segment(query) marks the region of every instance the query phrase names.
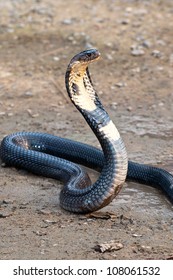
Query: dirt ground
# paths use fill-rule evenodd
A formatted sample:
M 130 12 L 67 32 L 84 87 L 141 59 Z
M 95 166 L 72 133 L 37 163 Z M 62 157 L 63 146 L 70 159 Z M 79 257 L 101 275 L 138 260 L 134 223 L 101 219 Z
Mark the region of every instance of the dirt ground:
M 98 145 L 95 137 L 83 119 L 68 99 L 64 84 L 64 77 L 67 65 L 73 55 L 87 48 L 94 47 L 99 49 L 103 59 L 92 65 L 90 70 L 94 84 L 105 107 L 121 133 L 127 148 L 129 159 L 140 162 L 158 165 L 173 172 L 173 68 L 173 0 L 154 1 L 116 0 L 61 1 L 49 0 L 0 0 L 0 139 L 10 133 L 17 131 L 39 131 L 79 140 L 94 145 Z M 126 184 L 116 199 L 108 206 L 102 209 L 100 217 L 70 214 L 59 207 L 59 193 L 62 186 L 59 182 L 48 178 L 42 178 L 14 168 L 4 168 L 2 163 L 0 170 L 0 259 L 169 259 L 173 258 L 173 207 L 161 191 L 148 186 L 143 186 L 130 182 Z M 96 245 L 109 242 L 113 240 L 121 245 L 119 250 L 100 252 L 96 250 Z M 95 181 L 97 174 L 89 169 L 91 176 Z

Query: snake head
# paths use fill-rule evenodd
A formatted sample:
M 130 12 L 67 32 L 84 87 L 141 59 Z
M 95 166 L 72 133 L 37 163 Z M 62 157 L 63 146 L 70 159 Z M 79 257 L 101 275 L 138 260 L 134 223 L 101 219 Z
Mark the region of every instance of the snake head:
M 82 78 L 84 75 L 89 64 L 99 59 L 100 57 L 100 52 L 96 49 L 88 49 L 90 50 L 85 50 L 75 55 L 71 60 L 67 68 L 66 75 L 66 83 L 71 75 L 72 79 L 78 78 Z
M 99 51 L 96 49 L 88 49 L 90 50 L 85 50 L 79 53 L 72 58 L 69 65 L 68 66 L 68 70 L 73 71 L 75 73 L 81 73 L 81 74 L 85 72 L 87 67 L 88 67 L 89 63 L 93 62 L 98 59 L 99 59 L 100 55 Z
M 78 64 L 80 63 L 81 65 L 84 64 L 88 65 L 89 63 L 94 61 L 98 59 L 99 59 L 100 55 L 99 51 L 96 49 L 88 49 L 90 50 L 85 50 L 79 53 L 72 58 L 70 62 L 70 66 L 73 67 L 73 65 Z

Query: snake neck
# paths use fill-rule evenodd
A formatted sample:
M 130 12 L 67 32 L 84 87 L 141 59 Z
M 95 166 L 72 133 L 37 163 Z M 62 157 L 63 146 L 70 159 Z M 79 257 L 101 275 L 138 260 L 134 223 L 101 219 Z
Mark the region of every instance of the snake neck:
M 78 68 L 77 71 L 71 68 L 67 70 L 66 75 L 66 81 L 65 79 L 67 91 L 71 99 L 71 100 L 86 120 L 89 125 L 95 134 L 102 146 L 106 142 L 101 140 L 103 140 L 112 138 L 117 141 L 120 137 L 119 133 L 117 129 L 110 119 L 108 114 L 102 105 L 97 94 L 92 82 L 89 72 L 88 68 Z
M 107 163 L 110 167 L 111 162 L 117 165 L 117 158 L 118 160 L 118 166 L 123 169 L 127 169 L 127 155 L 125 147 L 118 131 L 116 127 L 110 119 L 109 115 L 103 107 L 94 88 L 89 72 L 88 67 L 85 69 L 81 68 L 76 71 L 73 69 L 68 69 L 66 76 L 66 85 L 67 91 L 73 103 L 83 116 L 100 142 Z
M 83 115 L 84 112 L 88 113 L 87 112 L 95 110 L 97 108 L 96 99 L 96 93 L 91 83 L 91 80 L 88 75 L 89 72 L 88 69 L 82 69 L 84 68 L 73 71 L 75 70 L 73 69 L 68 69 L 66 73 L 66 80 L 65 80 L 67 91 L 71 100 L 76 107 Z

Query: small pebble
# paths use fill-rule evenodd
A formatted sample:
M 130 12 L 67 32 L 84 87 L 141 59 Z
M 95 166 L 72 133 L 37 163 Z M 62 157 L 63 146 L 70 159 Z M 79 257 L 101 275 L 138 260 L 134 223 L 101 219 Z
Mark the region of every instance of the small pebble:
M 157 66 L 156 69 L 158 71 L 163 71 L 165 69 L 161 66 Z
M 150 41 L 146 40 L 144 40 L 142 44 L 142 46 L 146 48 L 150 48 L 151 46 L 151 45 Z
M 0 116 L 3 116 L 7 113 L 4 112 L 0 112 Z
M 60 58 L 56 56 L 54 57 L 53 58 L 54 61 L 59 61 L 60 59 Z
M 145 51 L 144 51 L 142 46 L 140 46 L 132 45 L 131 48 L 131 54 L 134 56 L 140 56 L 145 54 Z
M 3 203 L 6 204 L 12 204 L 14 201 L 10 199 L 3 199 Z
M 47 219 L 42 221 L 48 224 L 54 224 L 58 222 L 56 221 L 54 221 L 52 220 Z
M 161 52 L 158 50 L 153 50 L 152 52 L 152 56 L 156 58 L 160 58 L 161 56 Z
M 50 210 L 42 209 L 43 210 L 39 210 L 39 214 L 42 214 L 47 215 L 51 214 L 51 211 Z
M 66 25 L 71 25 L 73 23 L 72 19 L 65 19 L 61 22 Z
M 12 112 L 11 112 L 6 115 L 10 117 L 14 115 Z
M 137 67 L 130 70 L 134 73 L 140 73 L 141 71 L 140 67 Z
M 133 109 L 130 105 L 128 108 L 127 106 L 127 109 L 130 113 Z
M 28 97 L 32 97 L 33 95 L 33 93 L 32 92 L 28 90 L 28 92 L 27 90 L 24 94 L 24 96 Z
M 144 50 L 142 49 L 133 49 L 131 52 L 132 55 L 135 56 L 140 56 L 145 54 Z
M 152 249 L 152 247 L 150 246 L 141 245 L 141 249 L 145 251 L 149 251 L 149 253 Z
M 116 110 L 117 108 L 118 103 L 117 102 L 113 102 L 110 106 L 112 109 Z
M 142 235 L 140 234 L 132 234 L 133 237 L 142 237 Z
M 121 24 L 126 25 L 130 24 L 129 23 L 129 20 L 127 19 L 123 19 L 122 21 L 121 19 Z
M 164 104 L 165 103 L 161 102 L 159 103 L 158 104 L 159 108 L 160 107 L 164 106 Z
M 164 46 L 167 44 L 162 40 L 157 40 L 157 43 L 156 41 L 157 45 Z
M 128 7 L 124 10 L 128 13 L 131 13 L 133 10 L 133 8 L 129 6 L 130 7 Z
M 107 42 L 106 41 L 105 46 L 111 48 L 113 47 L 113 43 L 111 42 Z
M 13 212 L 9 211 L 1 211 L 0 214 L 0 218 L 5 218 L 10 216 L 14 213 Z
M 126 87 L 127 85 L 127 84 L 123 82 L 118 82 L 120 83 L 116 83 L 115 86 L 121 88 L 122 87 Z
M 48 234 L 44 231 L 33 231 L 33 233 L 34 233 L 38 236 L 43 236 Z

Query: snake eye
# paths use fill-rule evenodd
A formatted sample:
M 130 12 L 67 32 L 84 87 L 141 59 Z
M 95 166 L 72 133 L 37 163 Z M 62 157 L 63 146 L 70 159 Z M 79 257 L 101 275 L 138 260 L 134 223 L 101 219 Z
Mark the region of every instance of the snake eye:
M 86 59 L 90 59 L 88 60 L 94 59 L 97 52 L 97 50 L 93 49 L 89 49 L 91 50 L 86 50 L 85 57 L 86 55 Z
M 87 56 L 90 57 L 91 57 L 91 53 L 87 53 Z

